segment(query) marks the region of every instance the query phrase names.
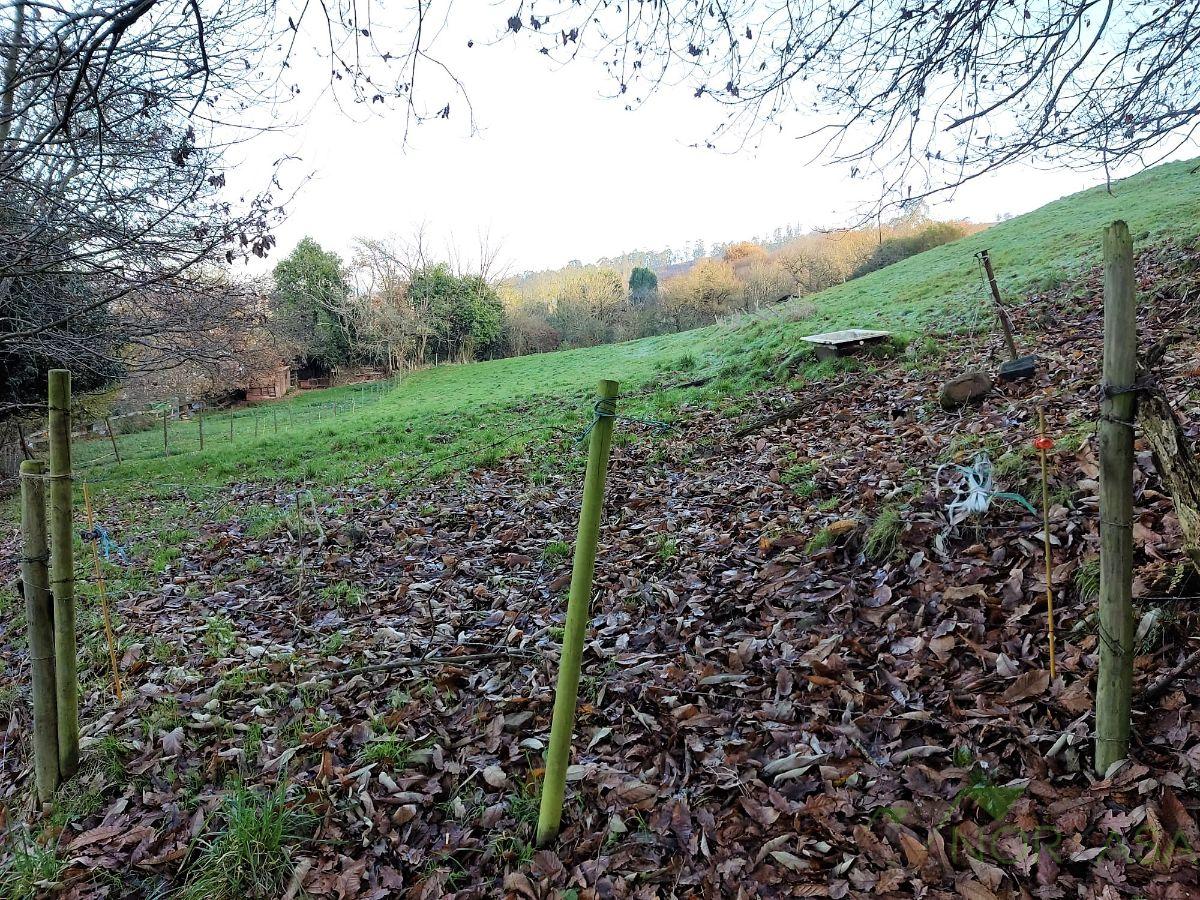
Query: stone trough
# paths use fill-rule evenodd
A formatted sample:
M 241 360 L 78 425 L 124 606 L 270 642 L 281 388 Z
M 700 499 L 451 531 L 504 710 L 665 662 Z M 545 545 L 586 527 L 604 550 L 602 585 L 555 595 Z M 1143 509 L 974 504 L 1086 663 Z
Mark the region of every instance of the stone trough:
M 891 337 L 891 333 L 886 331 L 861 329 L 848 329 L 839 331 L 804 336 L 802 340 L 815 344 L 816 355 L 821 361 L 850 355 L 864 346 L 883 343 Z

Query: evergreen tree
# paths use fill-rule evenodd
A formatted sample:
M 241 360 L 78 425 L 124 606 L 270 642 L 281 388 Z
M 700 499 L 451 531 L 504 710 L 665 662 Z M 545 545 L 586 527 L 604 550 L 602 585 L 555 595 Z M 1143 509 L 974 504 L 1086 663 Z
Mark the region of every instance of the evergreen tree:
M 658 288 L 658 278 L 652 270 L 643 266 L 638 266 L 632 270 L 629 279 L 629 300 L 636 306 L 643 306 L 653 302 L 657 298 Z
M 340 257 L 335 253 L 324 250 L 312 237 L 304 237 L 289 256 L 279 262 L 272 271 L 281 308 L 291 320 L 292 327 L 306 343 L 306 361 L 330 368 L 350 362 L 354 354 L 355 330 L 347 305 L 348 289 Z

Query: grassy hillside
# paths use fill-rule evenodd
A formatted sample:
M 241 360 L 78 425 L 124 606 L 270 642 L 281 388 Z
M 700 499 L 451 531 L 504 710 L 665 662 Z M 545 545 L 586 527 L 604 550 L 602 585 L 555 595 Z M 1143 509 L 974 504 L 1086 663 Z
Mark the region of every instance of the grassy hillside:
M 225 483 L 233 480 L 280 478 L 329 484 L 358 481 L 395 484 L 396 480 L 482 462 L 548 436 L 554 429 L 579 430 L 586 423 L 591 388 L 601 376 L 619 379 L 627 393 L 653 380 L 673 384 L 699 372 L 719 375 L 701 390 L 709 399 L 732 394 L 773 378 L 821 375 L 801 335 L 847 327 L 883 327 L 910 338 L 930 328 L 987 327 L 990 320 L 974 252 L 988 247 L 1006 296 L 1059 283 L 1099 259 L 1101 228 L 1114 218 L 1126 219 L 1140 247 L 1168 239 L 1181 242 L 1200 234 L 1200 175 L 1191 174 L 1192 161 L 1164 165 L 1118 183 L 1069 196 L 1023 216 L 758 317 L 683 333 L 605 346 L 422 371 L 374 395 L 347 388 L 308 393 L 260 412 L 258 437 L 248 413 L 241 414 L 230 442 L 227 419 L 217 415 L 206 422 L 206 450 L 199 452 L 195 422 L 171 426 L 172 455 L 164 457 L 161 431 L 121 437 L 123 465 L 98 464 L 90 471 L 119 488 L 149 490 L 157 483 Z M 668 419 L 678 390 L 623 404 L 626 411 Z M 91 441 L 79 448 L 83 466 L 110 451 L 106 441 Z

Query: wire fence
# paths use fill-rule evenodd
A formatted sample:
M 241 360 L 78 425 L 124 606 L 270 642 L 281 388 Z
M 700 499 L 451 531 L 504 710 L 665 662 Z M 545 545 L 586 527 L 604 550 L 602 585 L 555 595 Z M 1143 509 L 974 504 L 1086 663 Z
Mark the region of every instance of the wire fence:
M 237 446 L 252 447 L 258 442 L 326 422 L 331 423 L 385 399 L 400 382 L 392 379 L 333 389 L 344 395 L 333 400 L 312 400 L 302 396 L 290 404 L 265 403 L 239 409 L 232 407 L 218 408 L 196 403 L 173 403 L 154 410 L 145 410 L 123 416 L 92 420 L 74 430 L 73 441 L 77 473 L 113 466 L 199 453 Z M 0 440 L 0 494 L 13 491 L 19 483 L 19 461 L 40 456 L 45 450 L 45 430 L 14 429 L 6 440 Z M 135 474 L 127 469 L 125 475 L 105 480 L 127 480 Z M 141 423 L 141 427 L 126 431 L 122 423 Z M 382 433 L 388 429 L 370 429 L 357 432 L 363 434 Z M 75 403 L 76 416 L 85 404 Z M 30 404 L 44 411 L 46 404 Z
M 373 402 L 385 399 L 399 382 L 387 381 L 365 385 L 336 400 L 322 400 L 295 405 L 279 416 L 280 409 L 267 406 L 247 411 L 193 409 L 188 416 L 170 423 L 164 431 L 146 430 L 140 433 L 120 435 L 110 433 L 101 439 L 73 440 L 76 450 L 108 442 L 112 449 L 94 455 L 76 452 L 81 459 L 73 465 L 72 480 L 93 485 L 128 485 L 140 478 L 136 463 L 184 455 L 196 455 L 233 446 L 255 447 L 256 442 L 304 427 L 338 423 L 347 415 L 371 408 Z M 577 450 L 603 412 L 595 405 L 580 404 L 581 421 L 567 425 L 544 421 L 527 426 L 507 429 L 501 438 L 461 443 L 461 436 L 444 452 L 407 453 L 401 462 L 402 470 L 395 472 L 396 460 L 387 461 L 389 485 L 401 489 L 421 483 L 435 470 L 450 469 L 463 459 L 482 459 L 494 451 L 515 450 L 528 438 L 571 439 Z M 163 480 L 156 477 L 144 486 L 144 496 L 161 498 L 180 491 L 191 497 L 229 493 L 230 485 L 217 482 Z M 653 397 L 710 383 L 716 375 L 703 375 L 671 383 L 645 386 L 620 396 L 618 401 L 644 401 Z M 655 432 L 665 432 L 673 426 L 667 421 L 620 413 L 617 419 L 643 425 Z M 0 494 L 15 493 L 23 476 L 49 480 L 53 475 L 13 475 L 0 478 Z M 398 425 L 354 430 L 356 436 L 397 434 Z M 265 484 L 255 490 L 278 490 L 279 482 Z M 191 442 L 178 436 L 181 427 L 191 434 Z M 295 491 L 297 497 L 307 491 L 307 481 Z M 200 448 L 200 432 L 204 431 L 204 449 Z M 245 488 L 238 488 L 239 496 L 245 496 Z

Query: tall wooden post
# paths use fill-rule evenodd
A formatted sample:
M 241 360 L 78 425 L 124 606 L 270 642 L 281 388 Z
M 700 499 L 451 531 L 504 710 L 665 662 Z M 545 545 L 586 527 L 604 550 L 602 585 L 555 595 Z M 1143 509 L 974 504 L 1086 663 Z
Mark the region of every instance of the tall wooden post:
M 26 609 L 32 680 L 34 765 L 38 795 L 42 803 L 50 800 L 59 782 L 58 729 L 55 673 L 53 609 L 49 590 L 45 495 L 45 467 L 42 462 L 28 460 L 21 463 L 22 516 L 21 521 L 23 552 L 21 572 Z
M 107 430 L 110 441 L 117 464 L 122 462 L 112 425 L 110 417 L 106 417 L 105 420 Z
M 1102 776 L 1113 763 L 1126 757 L 1129 741 L 1134 629 L 1132 610 L 1133 417 L 1135 412 L 1136 346 L 1136 307 L 1132 244 L 1127 224 L 1117 220 L 1106 229 L 1104 237 L 1104 323 L 1103 396 L 1099 426 L 1101 571 L 1099 607 L 1100 655 L 1096 699 L 1096 772 Z
M 599 384 L 584 484 L 583 497 L 575 547 L 564 637 L 554 703 L 550 742 L 546 758 L 546 769 L 542 788 L 536 839 L 543 846 L 556 838 L 560 827 L 571 740 L 577 701 L 583 647 L 596 558 L 607 466 L 609 457 L 619 383 L 603 379 Z
M 231 409 L 229 416 L 229 439 L 231 443 L 234 441 L 234 414 Z
M 197 410 L 198 416 L 199 449 L 203 452 L 204 446 L 203 414 L 203 409 L 202 407 Z
M 55 636 L 55 667 L 58 734 L 59 774 L 64 779 L 72 777 L 78 768 L 79 749 L 77 650 L 75 628 L 73 530 L 72 516 L 73 494 L 70 431 L 71 378 L 68 370 L 56 369 L 49 372 L 49 414 L 51 583 L 53 598 Z
M 1012 323 L 1004 306 L 991 263 L 988 251 L 985 249 L 980 251 L 977 255 L 983 265 L 1004 335 L 1006 344 L 1012 360 L 1018 360 L 1018 354 L 1013 335 Z
M 170 413 L 169 410 L 164 410 L 163 417 L 163 438 L 164 454 L 169 456 L 168 429 L 169 417 Z

